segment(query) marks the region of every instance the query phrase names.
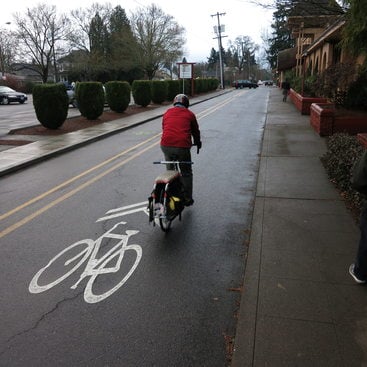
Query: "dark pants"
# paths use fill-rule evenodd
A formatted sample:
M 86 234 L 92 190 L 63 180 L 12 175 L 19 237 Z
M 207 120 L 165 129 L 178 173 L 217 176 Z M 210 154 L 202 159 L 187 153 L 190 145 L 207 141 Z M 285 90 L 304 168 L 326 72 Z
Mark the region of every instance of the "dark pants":
M 360 221 L 360 237 L 358 249 L 355 263 L 354 272 L 357 277 L 362 280 L 367 280 L 367 204 L 365 204 L 362 209 Z
M 190 148 L 182 148 L 161 146 L 161 149 L 165 157 L 165 160 L 170 161 L 174 160 L 183 161 L 187 161 L 191 162 L 191 155 Z M 184 193 L 185 199 L 189 200 L 192 199 L 193 183 L 193 179 L 192 168 L 191 164 L 180 164 L 180 168 L 182 176 L 181 181 L 184 188 Z M 174 169 L 171 165 L 167 165 L 167 170 Z

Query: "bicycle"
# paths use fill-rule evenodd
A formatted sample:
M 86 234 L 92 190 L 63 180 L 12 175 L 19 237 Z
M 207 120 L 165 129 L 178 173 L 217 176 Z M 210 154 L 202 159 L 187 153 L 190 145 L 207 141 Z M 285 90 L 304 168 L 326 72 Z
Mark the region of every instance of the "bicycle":
M 182 161 L 174 160 L 172 161 L 157 161 L 152 164 L 168 164 L 173 165 L 174 169 L 165 171 L 156 177 L 154 183 L 152 192 L 148 199 L 148 204 L 149 222 L 154 224 L 158 223 L 163 232 L 169 232 L 173 220 L 178 216 L 181 222 L 183 212 L 185 205 L 185 201 L 183 187 L 181 180 L 182 172 L 181 174 L 180 164 L 194 164 L 190 161 Z
M 60 283 L 76 271 L 83 263 L 87 261 L 85 268 L 77 282 L 69 288 L 75 289 L 85 277 L 90 277 L 84 291 L 84 298 L 87 303 L 97 303 L 107 298 L 119 289 L 131 276 L 140 262 L 142 255 L 142 250 L 140 246 L 136 244 L 128 244 L 129 238 L 140 232 L 136 230 L 126 230 L 124 235 L 119 227 L 123 226 L 127 222 L 120 222 L 115 225 L 96 240 L 86 239 L 78 241 L 63 250 L 48 262 L 49 263 L 38 271 L 32 279 L 29 285 L 29 292 L 36 294 L 46 291 Z M 120 281 L 115 286 L 101 294 L 95 294 L 93 287 L 96 278 L 104 274 L 115 274 L 120 270 L 122 262 L 127 251 L 132 251 L 134 259 L 131 267 Z M 97 257 L 99 251 L 103 242 L 111 242 L 111 248 L 105 251 L 106 253 Z M 53 264 L 53 272 L 57 271 L 61 268 L 62 276 L 56 275 L 56 279 L 50 281 L 52 272 L 46 270 Z M 66 253 L 69 257 L 66 261 L 64 258 Z M 41 284 L 43 279 L 46 284 Z M 117 241 L 117 243 L 113 245 L 113 241 Z M 81 252 L 74 253 L 81 249 Z

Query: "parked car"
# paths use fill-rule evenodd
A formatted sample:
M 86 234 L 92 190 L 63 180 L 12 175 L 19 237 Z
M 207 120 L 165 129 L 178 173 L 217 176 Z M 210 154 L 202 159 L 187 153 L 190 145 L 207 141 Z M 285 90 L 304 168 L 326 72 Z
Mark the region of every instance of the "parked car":
M 19 92 L 16 91 L 6 86 L 0 86 L 0 104 L 9 104 L 13 102 L 17 102 L 21 104 L 23 104 L 26 100 L 27 102 L 27 95 L 23 93 Z
M 249 88 L 249 89 L 253 88 L 257 88 L 258 86 L 258 84 L 250 81 L 248 80 L 235 80 L 237 81 L 233 82 L 233 85 L 236 89 L 241 88 L 239 89 L 245 88 Z
M 273 81 L 271 80 L 267 80 L 263 82 L 265 86 L 273 86 Z

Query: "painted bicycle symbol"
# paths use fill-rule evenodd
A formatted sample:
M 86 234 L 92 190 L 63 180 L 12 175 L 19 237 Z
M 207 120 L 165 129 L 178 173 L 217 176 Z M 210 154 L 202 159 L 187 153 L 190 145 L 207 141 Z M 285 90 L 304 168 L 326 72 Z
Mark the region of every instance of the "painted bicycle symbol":
M 142 247 L 136 244 L 128 244 L 130 237 L 140 232 L 133 230 L 127 230 L 122 235 L 120 227 L 127 222 L 119 222 L 101 236 L 97 240 L 87 239 L 81 240 L 67 247 L 49 261 L 47 265 L 39 270 L 34 276 L 29 285 L 29 291 L 32 293 L 41 293 L 50 289 L 63 281 L 75 272 L 81 265 L 87 261 L 85 268 L 77 282 L 70 289 L 76 289 L 80 282 L 86 277 L 90 277 L 84 291 L 84 298 L 87 303 L 97 303 L 107 298 L 123 286 L 133 273 L 141 260 L 142 254 Z M 94 290 L 96 278 L 103 275 L 119 273 L 123 259 L 131 266 L 129 270 L 117 284 L 111 288 L 99 294 Z M 110 246 L 103 255 L 98 255 L 102 246 L 106 247 L 108 243 Z M 49 281 L 55 272 L 63 275 L 56 275 L 56 279 Z

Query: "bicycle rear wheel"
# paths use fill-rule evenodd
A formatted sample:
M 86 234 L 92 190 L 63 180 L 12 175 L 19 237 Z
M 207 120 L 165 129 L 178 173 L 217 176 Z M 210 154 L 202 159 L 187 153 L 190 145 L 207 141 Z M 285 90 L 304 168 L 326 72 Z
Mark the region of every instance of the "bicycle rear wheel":
M 159 201 L 164 207 L 163 213 L 160 214 L 159 219 L 159 224 L 162 231 L 167 232 L 170 230 L 171 225 L 173 218 L 173 217 L 169 215 L 169 210 L 167 206 L 167 203 L 165 199 L 165 190 L 161 189 L 159 195 Z
M 168 232 L 170 229 L 172 221 L 172 219 L 168 219 L 167 217 L 162 218 L 162 216 L 159 220 L 160 227 L 164 232 Z

